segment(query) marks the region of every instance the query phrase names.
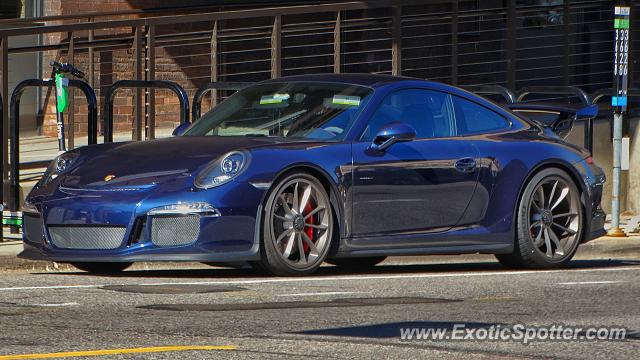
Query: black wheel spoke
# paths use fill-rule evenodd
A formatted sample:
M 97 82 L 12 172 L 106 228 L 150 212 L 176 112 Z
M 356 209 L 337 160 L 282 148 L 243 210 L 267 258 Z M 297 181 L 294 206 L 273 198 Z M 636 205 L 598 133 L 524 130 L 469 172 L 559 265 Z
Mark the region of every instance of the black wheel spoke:
M 555 251 L 556 254 L 561 256 L 564 255 L 564 250 L 560 240 L 552 229 L 548 229 L 548 232 L 551 240 L 554 244 L 556 248 Z
M 574 230 L 566 227 L 554 222 L 552 225 L 568 233 L 570 234 L 568 235 L 575 235 L 577 232 Z
M 553 216 L 554 219 L 558 218 L 569 217 L 574 217 L 579 215 L 576 213 L 564 213 L 562 214 L 558 214 Z
M 535 249 L 548 258 L 561 258 L 567 254 L 568 249 L 572 249 L 579 240 L 579 234 L 577 230 L 580 225 L 580 213 L 581 207 L 578 193 L 574 191 L 566 180 L 558 176 L 550 176 L 537 184 L 530 198 L 528 228 L 532 243 Z

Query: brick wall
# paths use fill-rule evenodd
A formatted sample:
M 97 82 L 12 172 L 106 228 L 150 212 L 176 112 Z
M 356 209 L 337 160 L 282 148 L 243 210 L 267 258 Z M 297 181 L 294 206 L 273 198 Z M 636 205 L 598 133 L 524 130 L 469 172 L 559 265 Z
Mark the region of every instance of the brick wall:
M 54 59 L 62 62 L 69 61 L 92 77 L 99 104 L 99 119 L 102 120 L 103 95 L 108 87 L 116 81 L 126 79 L 134 79 L 135 54 L 132 48 L 119 50 L 94 51 L 94 74 L 88 74 L 89 60 L 87 52 L 76 51 L 73 61 L 69 59 L 66 51 L 51 51 L 43 52 L 43 74 L 48 75 L 50 71 L 49 62 Z M 178 44 L 164 48 L 156 48 L 156 79 L 176 81 L 187 90 L 191 99 L 197 87 L 210 80 L 210 45 L 191 45 Z M 163 0 L 102 0 L 98 2 L 82 0 L 49 0 L 45 2 L 44 16 L 75 14 L 86 12 L 107 11 L 118 11 L 176 6 L 203 5 L 211 2 L 194 0 L 169 1 Z M 179 122 L 179 103 L 177 98 L 172 92 L 165 90 L 155 90 L 156 128 L 174 128 Z M 131 132 L 135 122 L 134 102 L 135 90 L 123 89 L 118 92 L 114 102 L 114 132 Z M 77 89 L 74 93 L 74 127 L 66 126 L 67 133 L 73 131 L 77 137 L 87 134 L 87 105 L 83 94 Z M 44 96 L 44 107 L 41 115 L 42 131 L 45 136 L 56 136 L 55 98 L 53 91 L 45 91 Z M 58 33 L 45 35 L 43 39 L 44 44 L 53 44 L 69 42 L 67 34 Z M 131 27 L 116 30 L 96 32 L 96 37 L 117 33 L 132 33 Z M 197 30 L 210 24 L 180 26 L 180 31 Z M 178 29 L 166 26 L 157 29 L 157 35 L 174 32 Z M 86 38 L 87 33 L 73 34 L 76 42 Z M 203 111 L 209 108 L 209 102 L 203 101 Z

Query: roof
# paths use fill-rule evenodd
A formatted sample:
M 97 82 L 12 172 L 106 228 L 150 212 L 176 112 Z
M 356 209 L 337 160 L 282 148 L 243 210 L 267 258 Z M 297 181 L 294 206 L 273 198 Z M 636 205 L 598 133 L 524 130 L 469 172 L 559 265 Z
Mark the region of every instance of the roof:
M 395 82 L 412 80 L 410 81 L 426 81 L 421 79 L 406 77 L 376 74 L 352 73 L 346 74 L 319 74 L 301 75 L 289 76 L 265 81 L 265 83 L 277 82 L 300 81 L 306 81 L 329 82 L 351 84 L 372 87 L 376 87 Z

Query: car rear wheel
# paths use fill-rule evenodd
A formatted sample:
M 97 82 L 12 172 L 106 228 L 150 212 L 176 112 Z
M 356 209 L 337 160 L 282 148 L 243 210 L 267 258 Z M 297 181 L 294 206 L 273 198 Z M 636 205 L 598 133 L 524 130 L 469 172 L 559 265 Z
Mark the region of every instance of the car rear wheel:
M 328 263 L 334 265 L 338 267 L 343 270 L 352 271 L 361 271 L 368 270 L 374 267 L 378 264 L 384 261 L 386 259 L 385 255 L 380 257 L 353 258 L 344 258 L 330 259 L 325 261 Z
M 550 168 L 539 172 L 529 181 L 520 199 L 517 218 L 517 237 L 513 252 L 509 254 L 501 254 L 495 255 L 503 265 L 510 267 L 539 268 L 546 268 L 559 267 L 567 264 L 574 255 L 581 240 L 583 227 L 583 210 L 578 189 L 569 175 L 560 169 Z
M 90 273 L 101 274 L 107 274 L 118 273 L 126 269 L 132 265 L 132 263 L 105 262 L 104 262 L 75 262 L 70 264 L 79 269 Z
M 333 215 L 328 195 L 322 184 L 314 177 L 306 173 L 293 173 L 279 181 L 273 186 L 268 197 L 263 215 L 262 224 L 263 229 L 261 249 L 261 260 L 253 265 L 256 269 L 278 275 L 305 275 L 315 272 L 325 259 L 329 250 L 333 232 Z

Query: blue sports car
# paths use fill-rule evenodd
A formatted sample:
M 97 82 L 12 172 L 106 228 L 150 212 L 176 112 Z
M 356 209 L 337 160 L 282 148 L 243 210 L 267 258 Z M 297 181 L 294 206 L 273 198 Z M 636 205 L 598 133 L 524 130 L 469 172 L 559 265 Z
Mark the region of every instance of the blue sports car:
M 424 80 L 378 75 L 340 74 L 286 77 L 262 82 L 238 91 L 194 123 L 176 128 L 175 137 L 143 142 L 109 143 L 78 148 L 56 157 L 24 204 L 24 258 L 66 262 L 89 272 L 116 272 L 138 261 L 194 261 L 219 264 L 249 263 L 256 268 L 276 275 L 299 275 L 313 273 L 324 261 L 349 269 L 366 269 L 392 255 L 494 253 L 500 262 L 511 267 L 546 268 L 564 265 L 572 258 L 579 244 L 603 235 L 604 214 L 599 205 L 605 176 L 586 151 L 563 140 L 578 115 L 594 110 L 518 104 L 509 109 L 459 88 Z

